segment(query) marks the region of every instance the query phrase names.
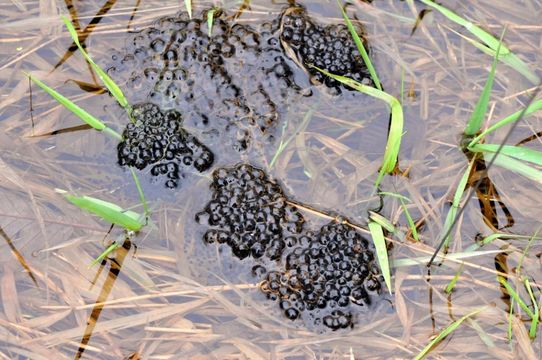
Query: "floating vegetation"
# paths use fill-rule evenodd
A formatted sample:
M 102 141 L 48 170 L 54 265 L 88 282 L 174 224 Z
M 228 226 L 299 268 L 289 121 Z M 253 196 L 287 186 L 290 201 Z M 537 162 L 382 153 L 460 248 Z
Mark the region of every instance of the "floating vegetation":
M 213 192 L 212 199 L 195 218 L 199 223 L 209 227 L 202 239 L 207 243 L 225 244 L 231 248 L 234 255 L 240 259 L 251 257 L 259 261 L 254 270 L 261 276 L 261 288 L 270 300 L 277 300 L 286 317 L 292 320 L 303 318 L 306 324 L 322 330 L 321 326 L 334 330 L 353 326 L 356 311 L 371 304 L 371 298 L 381 291 L 380 274 L 373 253 L 374 249 L 368 240 L 352 227 L 339 219 L 331 222 L 316 231 L 306 230 L 304 217 L 285 195 L 280 185 L 269 179 L 263 171 L 250 165 L 241 164 L 231 168 L 220 168 L 215 171 L 211 188 Z

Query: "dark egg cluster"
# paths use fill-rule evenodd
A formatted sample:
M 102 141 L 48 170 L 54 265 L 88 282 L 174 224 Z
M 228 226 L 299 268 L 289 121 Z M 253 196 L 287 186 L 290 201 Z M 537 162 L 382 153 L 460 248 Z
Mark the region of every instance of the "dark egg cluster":
M 333 74 L 345 76 L 360 82 L 370 79 L 368 71 L 347 27 L 342 24 L 334 24 L 326 26 L 317 25 L 308 17 L 304 9 L 300 7 L 295 7 L 287 10 L 282 17 L 282 26 L 281 39 L 294 50 L 301 62 L 305 65 L 312 76 L 311 80 L 316 83 L 323 83 L 327 86 L 339 90 L 340 83 L 330 77 L 326 76 L 316 69 L 311 67 L 311 65 L 327 71 Z
M 221 168 L 214 172 L 212 186 L 213 194 L 212 198 L 203 211 L 197 214 L 196 219 L 200 224 L 207 225 L 212 228 L 204 234 L 204 240 L 208 243 L 225 243 L 230 246 L 234 255 L 241 259 L 250 256 L 257 258 L 265 257 L 272 260 L 280 259 L 289 239 L 288 237 L 301 232 L 304 222 L 304 218 L 294 206 L 288 204 L 280 186 L 269 180 L 263 171 L 246 164 L 242 164 L 232 168 Z
M 291 249 L 285 257 L 285 270 L 270 272 L 262 284 L 262 290 L 272 299 L 279 300 L 281 308 L 289 319 L 296 319 L 305 310 L 309 312 L 317 325 L 321 323 L 327 327 L 335 330 L 352 326 L 352 321 L 354 306 L 368 306 L 371 302 L 370 294 L 376 294 L 380 289 L 379 272 L 367 240 L 350 226 L 333 221 L 322 227 L 318 233 L 307 232 L 298 238 L 299 245 Z
M 282 51 L 278 36 L 279 20 L 263 23 L 257 28 L 228 21 L 226 17 L 217 13 L 214 20 L 210 36 L 205 12 L 199 17 L 190 18 L 185 11 L 173 16 L 161 18 L 151 27 L 135 33 L 126 45 L 126 53 L 114 53 L 108 71 L 116 81 L 125 81 L 137 101 L 152 101 L 164 109 L 175 109 L 181 112 L 190 125 L 209 132 L 213 131 L 224 136 L 234 148 L 240 151 L 246 150 L 254 137 L 270 140 L 289 96 L 299 90 L 293 80 L 293 73 Z
M 142 170 L 151 165 L 150 173 L 154 176 L 163 176 L 167 178 L 165 185 L 169 188 L 176 188 L 183 175 L 181 169 L 192 167 L 201 172 L 210 168 L 213 163 L 214 154 L 194 136 L 182 128 L 182 119 L 180 113 L 174 110 L 162 112 L 158 106 L 150 103 L 137 105 L 133 107 L 132 115 L 134 122 L 127 125 L 123 133 L 123 139 L 118 146 L 118 163 L 122 166 L 130 166 Z
M 198 222 L 209 227 L 203 237 L 206 243 L 228 244 L 235 256 L 241 259 L 251 256 L 257 263 L 253 268 L 253 275 L 262 279 L 261 288 L 268 298 L 277 301 L 286 317 L 292 320 L 299 318 L 312 322 L 317 327 L 323 326 L 333 330 L 352 327 L 355 311 L 371 304 L 371 295 L 379 294 L 381 286 L 379 271 L 374 259 L 372 245 L 354 228 L 340 221 L 333 221 L 320 228 L 317 232 L 305 229 L 304 217 L 286 196 L 279 185 L 268 178 L 262 170 L 245 163 L 232 168 L 221 168 L 215 171 L 212 186 L 213 196 L 203 211 L 195 215 Z

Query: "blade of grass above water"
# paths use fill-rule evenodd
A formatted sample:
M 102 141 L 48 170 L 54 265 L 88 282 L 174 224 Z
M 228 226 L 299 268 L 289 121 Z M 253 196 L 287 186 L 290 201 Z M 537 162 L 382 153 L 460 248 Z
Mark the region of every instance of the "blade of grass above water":
M 188 13 L 190 19 L 192 19 L 192 4 L 191 0 L 184 0 L 185 7 Z
M 447 336 L 460 326 L 462 322 L 471 317 L 483 311 L 487 307 L 482 307 L 465 315 L 448 326 L 442 331 L 413 359 L 416 360 L 420 360 L 424 358 L 431 350 L 435 346 L 443 340 Z
M 492 153 L 484 153 L 484 157 L 487 162 L 493 161 L 494 164 L 501 167 L 512 171 L 518 174 L 526 177 L 538 182 L 542 183 L 542 171 L 538 170 L 515 159 L 511 157 L 501 154 L 497 155 Z
M 90 267 L 94 266 L 102 261 L 111 253 L 120 247 L 120 246 L 117 242 L 113 242 L 112 244 L 108 246 L 108 248 L 101 253 L 97 258 L 93 260 L 89 266 Z
M 502 43 L 500 40 L 497 49 L 496 54 L 493 60 L 490 73 L 487 79 L 484 87 L 479 99 L 471 116 L 464 131 L 464 135 L 473 136 L 479 132 L 481 127 L 482 122 L 486 115 L 495 75 L 496 67 Z M 504 35 L 504 30 L 501 36 L 501 40 Z
M 207 12 L 207 18 L 208 32 L 208 36 L 211 37 L 212 35 L 212 30 L 214 18 L 214 15 L 217 9 L 214 6 L 212 9 Z
M 504 277 L 500 276 L 498 276 L 498 280 L 500 284 L 504 286 L 508 292 L 509 295 L 516 301 L 529 317 L 533 318 L 534 314 L 533 312 L 519 295 L 512 287 Z
M 109 222 L 120 226 L 127 230 L 136 231 L 140 230 L 144 224 L 139 220 L 144 218 L 142 215 L 132 211 L 128 211 L 115 204 L 91 197 L 85 196 L 75 196 L 68 194 L 65 190 L 57 189 L 55 190 L 61 194 L 70 202 L 80 208 L 96 215 Z
M 494 255 L 502 252 L 505 250 L 488 250 L 484 251 L 466 251 L 458 253 L 444 254 L 440 253 L 436 257 L 445 260 L 461 260 L 474 257 Z M 391 266 L 394 268 L 398 267 L 411 266 L 418 266 L 430 260 L 432 256 L 424 256 L 416 258 L 411 258 L 393 259 Z
M 386 244 L 383 232 L 381 225 L 373 221 L 369 221 L 368 225 L 372 238 L 375 248 L 379 265 L 387 287 L 390 294 L 392 290 L 391 283 L 391 275 Z
M 500 61 L 517 71 L 528 79 L 534 74 L 518 57 L 513 54 L 510 56 L 500 56 Z M 446 28 L 467 41 L 489 56 L 494 57 L 496 53 L 496 51 L 487 46 L 456 31 L 448 27 Z M 537 80 L 533 76 L 533 78 L 530 82 L 537 84 Z
M 408 198 L 402 195 L 397 193 L 387 192 L 380 192 L 377 194 L 398 198 L 401 203 L 402 208 L 410 228 L 412 235 L 413 238 L 417 241 L 419 241 L 419 238 L 416 226 L 411 215 L 406 206 L 405 201 L 411 202 L 412 201 Z
M 470 151 L 475 152 L 497 153 L 498 150 L 500 152 L 499 156 L 502 154 L 516 159 L 532 163 L 537 165 L 542 166 L 542 152 L 532 149 L 521 146 L 503 145 L 503 146 L 496 144 L 477 144 L 469 148 Z
M 465 250 L 467 252 L 476 250 L 492 242 L 497 239 L 518 239 L 527 240 L 532 239 L 542 240 L 542 238 L 529 236 L 525 235 L 510 234 L 506 233 L 495 233 L 485 237 L 480 241 L 467 247 Z
M 532 305 L 533 303 L 534 310 L 533 315 L 531 321 L 531 326 L 529 332 L 530 338 L 533 339 L 536 337 L 536 334 L 538 326 L 540 314 L 538 304 L 536 299 L 534 295 L 530 284 L 527 278 L 526 280 L 525 278 L 524 283 L 525 287 L 530 297 Z
M 31 80 L 67 109 L 73 113 L 83 121 L 98 131 L 102 131 L 114 137 L 119 140 L 123 139 L 121 135 L 112 129 L 108 127 L 102 122 L 74 103 L 56 91 L 49 87 L 39 80 L 33 77 L 32 75 L 25 73 Z
M 135 184 L 138 191 L 139 197 L 144 209 L 144 213 L 145 219 L 146 220 L 150 214 L 150 212 L 147 201 L 146 201 L 143 190 L 142 190 L 140 182 L 138 177 L 133 167 L 129 167 Z
M 341 10 L 343 18 L 350 32 L 360 54 L 367 68 L 376 87 L 377 88 L 382 91 L 382 87 L 380 81 L 378 77 L 375 69 L 363 44 L 363 43 L 350 19 L 348 17 L 341 2 L 341 0 L 337 0 L 337 4 Z
M 467 147 L 472 147 L 488 134 L 510 123 L 514 122 L 519 120 L 523 115 L 524 117 L 542 109 L 542 99 L 535 101 L 531 104 L 525 109 L 520 110 L 510 115 L 499 121 L 485 130 L 480 134 L 473 139 Z
M 397 231 L 396 227 L 391 223 L 391 221 L 386 218 L 378 213 L 371 211 L 369 211 L 369 219 L 374 222 L 378 224 L 384 229 L 390 233 L 396 235 Z
M 274 165 L 279 157 L 288 145 L 297 135 L 300 131 L 304 131 L 308 124 L 312 118 L 313 113 L 313 109 L 310 109 L 305 115 L 303 121 L 290 137 L 285 141 L 281 140 L 277 149 L 277 150 L 272 159 L 269 166 L 270 170 Z M 287 123 L 285 123 L 283 127 L 283 135 L 285 134 Z
M 402 107 L 400 102 L 394 97 L 387 93 L 372 87 L 364 85 L 352 79 L 343 76 L 332 74 L 327 71 L 311 65 L 309 65 L 326 75 L 358 91 L 386 102 L 391 107 L 391 124 L 389 129 L 388 138 L 380 171 L 374 187 L 378 187 L 384 174 L 393 172 L 397 163 L 398 154 L 400 149 L 402 134 L 403 136 L 403 126 L 404 120 Z
M 450 229 L 455 220 L 460 203 L 462 197 L 464 193 L 468 179 L 474 163 L 474 161 L 471 161 L 457 186 L 453 199 L 452 204 L 446 218 L 442 233 L 448 235 L 444 240 L 444 246 L 445 252 L 447 251 L 449 242 L 451 238 L 451 233 Z
M 399 198 L 403 210 L 413 237 L 415 241 L 419 241 L 419 237 L 415 222 L 414 222 L 412 217 L 409 212 L 403 199 Z
M 450 294 L 455 286 L 464 266 L 464 262 L 462 262 L 459 268 L 456 272 L 454 276 L 450 282 L 446 287 L 445 289 L 445 293 Z
M 119 86 L 108 76 L 103 69 L 95 63 L 83 48 L 79 42 L 78 35 L 70 20 L 66 17 L 62 15 L 62 20 L 63 20 L 73 40 L 84 57 L 96 72 L 104 84 L 117 101 L 127 112 L 131 118 L 131 108 L 128 102 Z
M 430 0 L 418 0 L 421 2 L 435 9 L 450 20 L 462 26 L 484 43 L 491 49 L 496 52 L 500 42 L 499 40 L 478 26 L 467 20 L 466 20 L 447 8 Z M 500 59 L 524 76 L 531 82 L 534 84 L 538 84 L 540 82 L 540 78 L 519 58 L 515 54 L 511 52 L 509 48 L 502 44 L 501 54 Z

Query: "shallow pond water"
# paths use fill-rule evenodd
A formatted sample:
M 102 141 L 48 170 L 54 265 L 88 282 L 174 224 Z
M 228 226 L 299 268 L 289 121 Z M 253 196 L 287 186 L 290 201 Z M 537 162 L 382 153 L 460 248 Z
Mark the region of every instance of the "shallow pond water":
M 393 292 L 357 315 L 352 328 L 319 332 L 284 317 L 276 302 L 267 300 L 252 272 L 252 258 L 236 259 L 227 245 L 205 244 L 202 239 L 206 229 L 193 220 L 211 198 L 211 171 L 186 170 L 185 178 L 176 190 L 168 190 L 144 169 L 139 177 L 152 210 L 152 223 L 115 254 L 116 261 L 107 261 L 104 267 L 88 266 L 114 238 L 122 242 L 122 231 L 114 227 L 105 241 L 109 225 L 71 205 L 55 189 L 65 189 L 81 195 L 89 195 L 142 211 L 130 173 L 117 164 L 117 141 L 95 131 L 80 129 L 81 122 L 35 86 L 30 87 L 23 71 L 29 72 L 64 94 L 121 133 L 128 122 L 125 112 L 103 91 L 79 52 L 68 52 L 72 41 L 58 16 L 68 14 L 83 29 L 88 52 L 103 67 L 111 64 L 113 52 L 123 53 L 133 31 L 152 27 L 156 19 L 185 10 L 177 1 L 102 1 L 82 2 L 43 0 L 0 3 L 0 170 L 0 352 L 4 358 L 75 358 L 82 341 L 86 346 L 82 358 L 130 359 L 269 359 L 413 358 L 441 329 L 474 310 L 484 308 L 433 349 L 430 356 L 442 358 L 541 358 L 540 336 L 530 341 L 528 316 L 512 317 L 512 341 L 507 341 L 509 301 L 496 276 L 507 272 L 511 284 L 517 284 L 516 268 L 534 285 L 534 296 L 540 303 L 541 263 L 540 239 L 497 239 L 463 260 L 451 257 L 428 270 L 425 264 L 437 245 L 457 185 L 469 162 L 459 147 L 462 132 L 488 76 L 491 59 L 464 39 L 472 35 L 434 11 L 426 12 L 416 27 L 417 14 L 428 7 L 417 1 L 382 0 L 349 4 L 347 14 L 363 23 L 372 58 L 386 91 L 403 101 L 406 124 L 398 163 L 401 175 L 385 176 L 380 190 L 399 193 L 409 198 L 408 211 L 419 225 L 420 243 L 413 241 L 399 198 L 385 196 L 380 214 L 397 226 L 405 236 L 389 236 Z M 298 205 L 310 226 L 316 230 L 339 214 L 365 229 L 370 211 L 379 207 L 380 198 L 372 193 L 387 139 L 388 109 L 382 102 L 348 90 L 337 96 L 324 87 L 311 85 L 305 71 L 290 63 L 301 90 L 289 94 L 277 109 L 279 116 L 271 131 L 274 139 L 255 139 L 248 151 L 237 151 L 226 130 L 209 131 L 198 125 L 184 104 L 185 128 L 215 152 L 213 168 L 247 161 L 265 170 Z M 494 165 L 460 218 L 452 234 L 450 253 L 464 254 L 479 239 L 496 231 L 531 236 L 540 223 L 540 183 Z M 542 60 L 541 2 L 530 0 L 511 5 L 505 1 L 476 0 L 471 2 L 445 1 L 444 5 L 498 36 L 505 25 L 505 43 L 540 76 Z M 492 123 L 525 106 L 536 86 L 502 62 L 498 64 L 487 123 Z M 244 4 L 229 2 L 221 4 L 231 21 L 253 28 L 277 18 L 289 3 L 256 1 Z M 303 2 L 311 19 L 320 24 L 337 24 L 343 21 L 334 1 Z M 535 113 L 521 121 L 506 143 L 517 144 L 541 131 L 541 115 Z M 118 79 L 132 101 L 144 102 L 146 95 Z M 490 135 L 488 142 L 497 143 L 505 139 L 507 127 Z M 457 272 L 459 277 L 451 296 L 443 290 Z M 194 2 L 194 16 L 215 4 Z M 540 150 L 540 140 L 536 137 L 523 145 Z M 473 185 L 484 165 L 479 163 L 468 184 Z M 238 85 L 248 90 L 260 81 L 256 74 L 255 82 Z M 203 82 L 204 91 L 211 93 L 214 87 Z M 238 141 L 237 130 L 230 135 Z

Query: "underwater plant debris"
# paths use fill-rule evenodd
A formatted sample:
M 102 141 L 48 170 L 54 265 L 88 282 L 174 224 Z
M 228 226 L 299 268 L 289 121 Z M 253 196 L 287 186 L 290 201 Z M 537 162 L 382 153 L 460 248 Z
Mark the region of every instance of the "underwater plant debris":
M 371 305 L 371 297 L 380 293 L 381 285 L 379 270 L 374 258 L 372 244 L 353 228 L 340 220 L 332 221 L 315 231 L 305 229 L 305 219 L 298 209 L 290 204 L 280 185 L 269 179 L 263 171 L 248 164 L 241 164 L 231 168 L 222 168 L 215 170 L 211 187 L 213 191 L 212 198 L 203 211 L 196 215 L 196 219 L 200 224 L 210 227 L 203 236 L 205 243 L 225 244 L 231 248 L 233 255 L 241 259 L 252 257 L 257 264 L 253 268 L 253 275 L 261 278 L 261 289 L 269 299 L 278 301 L 281 309 L 286 317 L 292 320 L 302 318 L 317 329 L 327 328 L 333 330 L 348 328 L 353 326 L 356 312 Z
M 182 128 L 182 118 L 180 113 L 174 110 L 163 112 L 156 105 L 148 103 L 146 104 L 139 104 L 133 107 L 133 115 L 135 122 L 127 125 L 123 133 L 123 140 L 118 145 L 118 163 L 122 166 L 131 166 L 141 170 L 151 165 L 151 175 L 157 177 L 162 176 L 166 177 L 165 186 L 169 188 L 176 188 L 179 184 L 180 179 L 184 177 L 181 169 L 192 167 L 201 172 L 209 169 L 214 162 L 214 154 L 194 136 Z

